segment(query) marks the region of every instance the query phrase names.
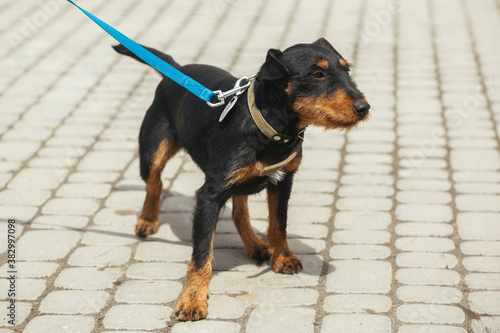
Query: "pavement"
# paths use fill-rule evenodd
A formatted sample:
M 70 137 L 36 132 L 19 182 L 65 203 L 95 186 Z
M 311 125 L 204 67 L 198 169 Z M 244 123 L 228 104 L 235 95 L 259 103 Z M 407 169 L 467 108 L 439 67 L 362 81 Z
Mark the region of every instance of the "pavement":
M 306 133 L 304 160 L 293 187 L 288 230 L 290 247 L 302 261 L 305 270 L 294 276 L 275 275 L 267 262 L 257 262 L 246 257 L 243 246 L 230 219 L 230 204 L 224 209 L 217 229 L 208 319 L 198 322 L 177 322 L 172 311 L 182 289 L 191 253 L 190 234 L 194 191 L 202 184 L 203 175 L 185 153 L 179 154 L 166 165 L 159 233 L 143 241 L 132 232 L 146 192 L 138 173 L 137 140 L 139 126 L 160 78 L 154 71 L 130 59 L 116 55 L 110 47 L 115 42 L 64 0 L 18 1 L 0 0 L 0 252 L 0 332 L 52 333 L 65 332 L 309 332 L 500 333 L 500 150 L 500 0 L 393 1 L 389 0 L 312 1 L 244 0 L 82 0 L 77 2 L 138 41 L 172 54 L 179 63 L 207 63 L 224 68 L 239 76 L 255 74 L 269 48 L 282 48 L 324 36 L 352 63 L 353 76 L 373 107 L 370 119 L 351 131 L 327 131 L 310 127 Z M 251 221 L 258 233 L 265 238 L 267 211 L 263 194 L 250 198 Z M 7 253 L 9 241 L 16 253 Z

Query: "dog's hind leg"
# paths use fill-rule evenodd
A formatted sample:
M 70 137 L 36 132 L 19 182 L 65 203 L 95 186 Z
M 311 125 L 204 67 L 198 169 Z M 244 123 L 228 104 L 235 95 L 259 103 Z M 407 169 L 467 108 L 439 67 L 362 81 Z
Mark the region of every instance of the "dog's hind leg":
M 136 235 L 140 237 L 145 237 L 157 232 L 159 225 L 159 216 L 160 202 L 163 185 L 161 179 L 161 173 L 167 161 L 178 152 L 181 147 L 174 135 L 165 114 L 165 104 L 157 97 L 148 111 L 144 119 L 141 129 L 139 141 L 139 146 L 141 177 L 145 181 L 147 188 L 147 192 L 142 211 L 135 228 Z
M 265 260 L 269 259 L 268 244 L 261 240 L 255 233 L 250 223 L 248 204 L 248 196 L 242 194 L 242 196 L 233 196 L 233 221 L 241 237 L 245 247 L 247 255 L 252 258 L 261 260 Z

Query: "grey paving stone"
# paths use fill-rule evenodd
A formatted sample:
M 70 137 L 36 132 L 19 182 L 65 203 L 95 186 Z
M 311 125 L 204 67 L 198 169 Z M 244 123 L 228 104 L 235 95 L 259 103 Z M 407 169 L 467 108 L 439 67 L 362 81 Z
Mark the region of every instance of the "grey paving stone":
M 88 225 L 89 221 L 89 217 L 83 216 L 54 215 L 39 215 L 32 221 L 31 226 L 34 229 L 83 229 Z
M 374 185 L 389 186 L 393 184 L 394 180 L 393 176 L 387 175 L 343 175 L 340 179 L 341 184 L 346 185 Z
M 182 290 L 182 286 L 179 282 L 171 281 L 159 281 L 137 280 L 129 280 L 121 285 L 116 292 L 115 297 L 115 301 L 122 303 L 167 303 L 176 299 Z
M 452 220 L 453 214 L 451 209 L 449 206 L 441 205 L 405 204 L 399 204 L 396 208 L 396 215 L 397 219 L 401 221 L 418 222 L 448 222 Z
M 352 197 L 348 198 L 341 198 L 337 200 L 335 206 L 340 211 L 388 211 L 392 208 L 393 204 L 392 200 L 387 198 L 358 197 L 355 198 Z
M 25 333 L 44 333 L 48 332 L 55 333 L 88 333 L 92 332 L 95 322 L 93 318 L 89 316 L 61 315 L 44 315 L 33 318 L 28 324 L 24 330 Z
M 460 279 L 460 275 L 456 271 L 444 269 L 415 268 L 414 268 L 404 268 L 397 271 L 395 276 L 398 281 L 403 284 L 412 285 L 454 285 L 459 283 Z
M 391 197 L 394 193 L 394 189 L 389 186 L 375 186 L 353 185 L 347 186 L 341 186 L 338 191 L 338 195 L 341 197 Z
M 496 171 L 497 172 L 491 171 L 460 171 L 452 173 L 452 179 L 459 183 L 462 182 L 500 182 L 500 172 Z
M 458 193 L 469 194 L 500 194 L 500 184 L 473 183 L 456 183 L 455 188 Z
M 472 330 L 473 328 L 474 333 L 478 332 L 481 333 L 495 332 L 495 331 L 499 326 L 500 328 L 500 316 L 481 316 L 479 320 L 473 320 L 471 324 Z
M 22 324 L 27 317 L 30 313 L 32 309 L 32 304 L 26 302 L 22 302 L 16 301 L 15 306 L 16 310 L 15 311 L 15 322 L 16 326 Z M 8 316 L 9 312 L 7 312 L 0 317 L 0 326 L 5 327 L 14 328 L 11 324 L 7 322 L 12 319 Z M 6 302 L 0 302 L 1 309 L 6 309 L 10 306 L 10 302 L 4 301 Z M 13 332 L 13 331 L 5 329 L 5 332 Z M 1 328 L 0 329 L 0 333 L 4 333 Z
M 465 276 L 465 281 L 470 289 L 500 289 L 500 274 L 492 273 L 473 273 Z
M 109 193 L 111 189 L 111 185 L 102 183 L 88 183 L 84 184 L 78 183 L 68 183 L 70 184 L 65 184 L 60 187 L 56 194 L 58 197 L 71 198 L 88 198 L 101 199 L 106 197 Z
M 500 212 L 500 195 L 496 196 L 492 195 L 458 195 L 456 198 L 457 209 L 464 211 L 491 212 Z
M 55 263 L 45 262 L 22 262 L 20 261 L 16 263 L 17 278 L 37 278 L 48 277 L 52 275 L 56 271 L 60 264 Z M 10 275 L 6 271 L 9 271 L 8 264 L 4 264 L 0 269 L 0 277 L 6 277 Z
M 492 150 L 453 150 L 450 154 L 450 160 L 452 168 L 456 170 L 465 170 L 469 171 L 482 170 L 498 170 L 500 167 L 500 156 L 498 151 Z
M 148 280 L 153 279 L 178 279 L 183 277 L 187 274 L 188 265 L 180 263 L 164 263 L 156 262 L 154 263 L 135 263 L 129 266 L 126 272 L 127 277 L 133 279 L 144 279 Z
M 500 240 L 500 214 L 480 212 L 476 213 L 459 213 L 457 216 L 458 231 L 462 239 L 473 240 Z
M 465 254 L 472 255 L 496 256 L 500 255 L 500 242 L 486 241 L 471 241 L 467 242 L 463 242 L 460 247 L 462 252 Z
M 18 254 L 17 260 L 30 260 L 39 261 L 60 259 L 66 256 L 72 248 L 76 245 L 80 238 L 80 234 L 75 231 L 51 230 L 49 231 L 36 230 L 27 232 L 17 241 Z
M 250 333 L 253 332 L 263 333 L 270 332 L 312 332 L 314 327 L 315 311 L 308 308 L 291 308 L 269 307 L 261 307 L 253 310 L 247 323 L 246 328 L 246 332 Z
M 109 293 L 102 291 L 86 291 L 67 290 L 63 291 L 54 291 L 48 294 L 42 301 L 39 309 L 41 313 L 64 314 L 83 314 L 98 313 L 105 305 L 109 297 Z
M 139 239 L 132 228 L 125 226 L 97 226 L 88 228 L 83 234 L 82 240 L 82 244 L 87 245 L 119 246 L 131 245 L 139 241 Z
M 453 232 L 453 228 L 451 225 L 442 223 L 415 223 L 408 222 L 404 223 L 398 223 L 395 227 L 395 231 L 397 235 L 404 236 L 442 236 L 440 237 L 451 235 Z
M 465 319 L 464 311 L 458 307 L 446 305 L 439 305 L 431 304 L 433 305 L 421 304 L 408 304 L 406 305 L 402 305 L 398 307 L 396 312 L 397 318 L 403 322 L 412 323 L 430 323 L 453 324 L 461 324 Z
M 119 151 L 110 152 L 94 151 L 87 154 L 80 162 L 78 166 L 78 171 L 118 171 L 124 168 L 131 160 L 133 156 L 133 152 L 117 152 Z
M 321 332 L 324 333 L 332 332 L 345 333 L 391 333 L 391 322 L 389 318 L 381 315 L 367 314 L 335 314 L 333 315 L 329 315 L 324 318 Z
M 209 313 L 207 319 L 235 319 L 239 318 L 243 316 L 249 304 L 249 302 L 246 297 L 238 296 L 216 295 L 211 295 L 208 301 L 208 305 Z M 206 327 L 202 328 L 206 330 Z
M 282 289 L 276 288 L 278 289 L 270 289 L 262 290 L 257 293 L 254 298 L 255 303 L 259 304 L 259 307 L 276 307 L 293 306 L 312 305 L 316 303 L 318 299 L 319 294 L 316 290 L 307 288 L 280 288 Z
M 197 322 L 183 322 L 175 324 L 172 329 L 172 333 L 197 333 L 195 332 L 204 333 L 216 333 L 223 332 L 232 333 L 236 333 L 240 332 L 240 325 L 236 323 L 223 321 L 201 321 Z
M 139 210 L 143 206 L 145 195 L 145 191 L 116 191 L 111 193 L 108 197 L 105 202 L 105 207 L 124 209 L 134 209 Z
M 465 257 L 462 262 L 465 268 L 470 271 L 485 272 L 500 272 L 500 257 Z
M 391 250 L 387 246 L 375 245 L 335 245 L 331 247 L 329 252 L 332 259 L 384 259 L 388 258 L 391 254 Z
M 422 180 L 406 179 L 402 179 L 397 182 L 396 186 L 398 190 L 411 191 L 448 191 L 451 187 L 450 181 L 444 180 Z
M 445 192 L 437 192 L 415 191 L 401 191 L 396 194 L 396 199 L 398 202 L 410 204 L 447 204 L 451 202 L 452 198 L 450 194 Z
M 18 222 L 28 222 L 37 214 L 38 208 L 31 206 L 14 206 L 10 205 L 8 206 L 4 206 L 0 205 L 0 221 L 6 221 L 7 219 L 14 218 Z
M 385 212 L 339 212 L 335 214 L 334 223 L 335 228 L 340 229 L 362 229 L 375 230 L 380 229 L 384 230 L 391 224 L 392 220 L 390 214 Z
M 20 171 L 12 180 L 9 184 L 8 187 L 12 189 L 27 190 L 25 189 L 40 190 L 51 190 L 57 188 L 59 185 L 65 178 L 69 170 L 60 168 L 59 169 L 35 168 L 28 168 Z
M 470 293 L 468 298 L 471 310 L 478 314 L 496 315 L 500 315 L 500 291 L 478 291 Z
M 126 225 L 133 229 L 137 221 L 138 217 L 138 210 L 134 209 L 105 208 L 98 211 L 93 220 L 96 225 Z
M 140 243 L 138 247 L 135 254 L 135 259 L 141 261 L 173 261 L 180 262 L 186 261 L 191 259 L 192 249 L 190 245 L 178 244 L 165 243 L 153 241 Z
M 426 252 L 445 252 L 452 251 L 455 247 L 454 242 L 450 239 L 446 238 L 426 237 L 401 237 L 396 240 L 395 245 L 397 248 L 403 251 Z
M 365 260 L 345 260 L 341 261 L 332 261 L 329 270 L 326 287 L 327 292 L 348 293 L 385 293 L 390 290 L 391 282 L 392 270 L 389 262 Z
M 119 172 L 98 172 L 100 171 L 92 172 L 78 172 L 78 171 L 71 174 L 68 178 L 70 182 L 77 183 L 86 183 L 90 182 L 103 183 L 111 183 L 115 181 L 119 176 Z
M 330 295 L 325 298 L 324 306 L 324 310 L 328 312 L 343 313 L 365 313 L 369 311 L 377 313 L 383 313 L 389 311 L 392 305 L 391 299 L 387 296 L 377 295 L 349 294 L 343 295 Z
M 360 244 L 384 244 L 389 242 L 391 238 L 391 234 L 387 231 L 373 230 L 341 230 L 333 232 L 332 237 L 332 241 L 335 243 Z
M 433 286 L 402 286 L 397 289 L 396 293 L 399 299 L 405 302 L 420 302 L 427 303 L 444 304 L 459 303 L 462 298 L 462 293 L 458 289 L 449 287 Z
M 259 278 L 255 277 L 248 278 L 248 272 L 220 271 L 213 271 L 213 272 L 209 287 L 211 295 L 216 294 L 253 294 L 265 286 L 265 284 L 261 282 Z M 286 277 L 280 280 L 290 284 L 290 279 Z M 281 286 L 278 280 L 273 283 L 275 287 Z M 296 280 L 298 275 L 292 275 L 291 279 Z M 266 275 L 275 275 L 272 271 L 266 273 Z M 298 286 L 302 286 L 300 279 L 296 284 Z M 265 278 L 261 277 L 261 279 L 268 280 L 272 280 L 272 278 Z M 316 282 L 309 284 L 315 286 Z M 264 270 L 262 269 L 256 273 L 262 272 Z
M 68 263 L 73 266 L 121 266 L 129 260 L 131 253 L 131 249 L 128 247 L 114 247 L 92 246 L 78 247 L 69 258 Z
M 391 173 L 393 169 L 391 165 L 385 164 L 345 164 L 342 171 L 347 174 L 387 174 Z
M 44 190 L 28 190 L 5 190 L 0 193 L 0 202 L 5 205 L 24 206 L 22 205 L 31 206 L 37 206 L 41 205 L 50 198 L 51 194 L 50 191 Z
M 95 199 L 82 199 L 56 198 L 48 201 L 42 208 L 42 213 L 46 214 L 61 215 L 84 215 L 89 216 L 94 214 L 98 210 L 99 206 L 99 202 Z
M 412 267 L 435 268 L 453 268 L 457 265 L 458 261 L 457 257 L 451 254 L 439 253 L 409 252 L 411 253 L 401 253 L 397 255 L 396 260 L 396 264 L 401 267 Z
M 332 194 L 322 193 L 317 193 L 313 194 L 307 193 L 294 193 L 290 199 L 290 205 L 295 206 L 330 206 L 334 201 L 334 197 Z
M 16 279 L 16 300 L 24 300 L 33 301 L 37 299 L 44 291 L 47 286 L 47 281 L 43 279 Z M 4 295 L 0 296 L 2 300 L 7 300 L 7 292 L 10 288 L 11 283 L 9 277 L 0 280 L 0 288 L 5 291 Z
M 432 325 L 403 325 L 399 327 L 398 333 L 422 333 L 426 332 L 433 333 L 466 333 L 466 330 L 462 328 L 454 326 Z
M 53 284 L 57 287 L 67 289 L 99 290 L 112 288 L 114 286 L 114 282 L 118 280 L 122 274 L 122 270 L 119 268 L 109 268 L 101 269 L 90 267 L 77 267 L 75 268 L 67 268 L 60 272 Z
M 23 161 L 27 159 L 39 148 L 40 144 L 35 142 L 19 142 L 13 141 L 11 142 L 0 142 L 0 159 L 5 160 L 19 161 Z
M 126 305 L 115 305 L 109 309 L 104 318 L 103 323 L 106 328 L 115 329 L 123 329 L 127 330 L 131 329 L 148 330 L 164 328 L 173 310 L 169 307 L 161 305 L 145 305 L 147 304 L 130 305 L 124 304 Z
M 316 181 L 312 180 L 304 181 L 299 180 L 293 183 L 293 192 L 296 193 L 310 194 L 312 193 L 316 194 L 321 193 L 334 193 L 337 188 L 336 182 L 330 181 Z

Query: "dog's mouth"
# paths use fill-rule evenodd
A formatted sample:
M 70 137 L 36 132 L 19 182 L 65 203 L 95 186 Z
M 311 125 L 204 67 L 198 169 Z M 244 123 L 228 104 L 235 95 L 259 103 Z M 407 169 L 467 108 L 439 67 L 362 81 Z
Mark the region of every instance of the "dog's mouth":
M 317 97 L 299 97 L 293 104 L 293 108 L 299 116 L 300 120 L 299 128 L 303 128 L 309 125 L 319 126 L 328 129 L 341 128 L 348 129 L 353 127 L 361 121 L 368 119 L 370 111 L 370 105 L 365 99 L 361 100 L 355 100 L 342 90 L 338 90 L 333 95 L 324 95 Z

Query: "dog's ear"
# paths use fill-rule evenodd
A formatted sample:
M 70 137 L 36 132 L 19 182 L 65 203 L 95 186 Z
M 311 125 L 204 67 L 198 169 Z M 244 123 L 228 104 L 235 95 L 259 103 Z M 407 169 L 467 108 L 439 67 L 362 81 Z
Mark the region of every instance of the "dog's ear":
M 323 46 L 327 48 L 336 54 L 341 57 L 340 53 L 324 38 L 319 38 L 319 39 L 312 43 L 313 44 L 315 44 Z
M 289 72 L 287 68 L 280 60 L 282 56 L 282 51 L 275 49 L 270 49 L 267 54 L 266 60 L 259 70 L 257 74 L 256 78 L 259 82 L 263 82 L 276 80 L 284 78 L 288 76 Z

